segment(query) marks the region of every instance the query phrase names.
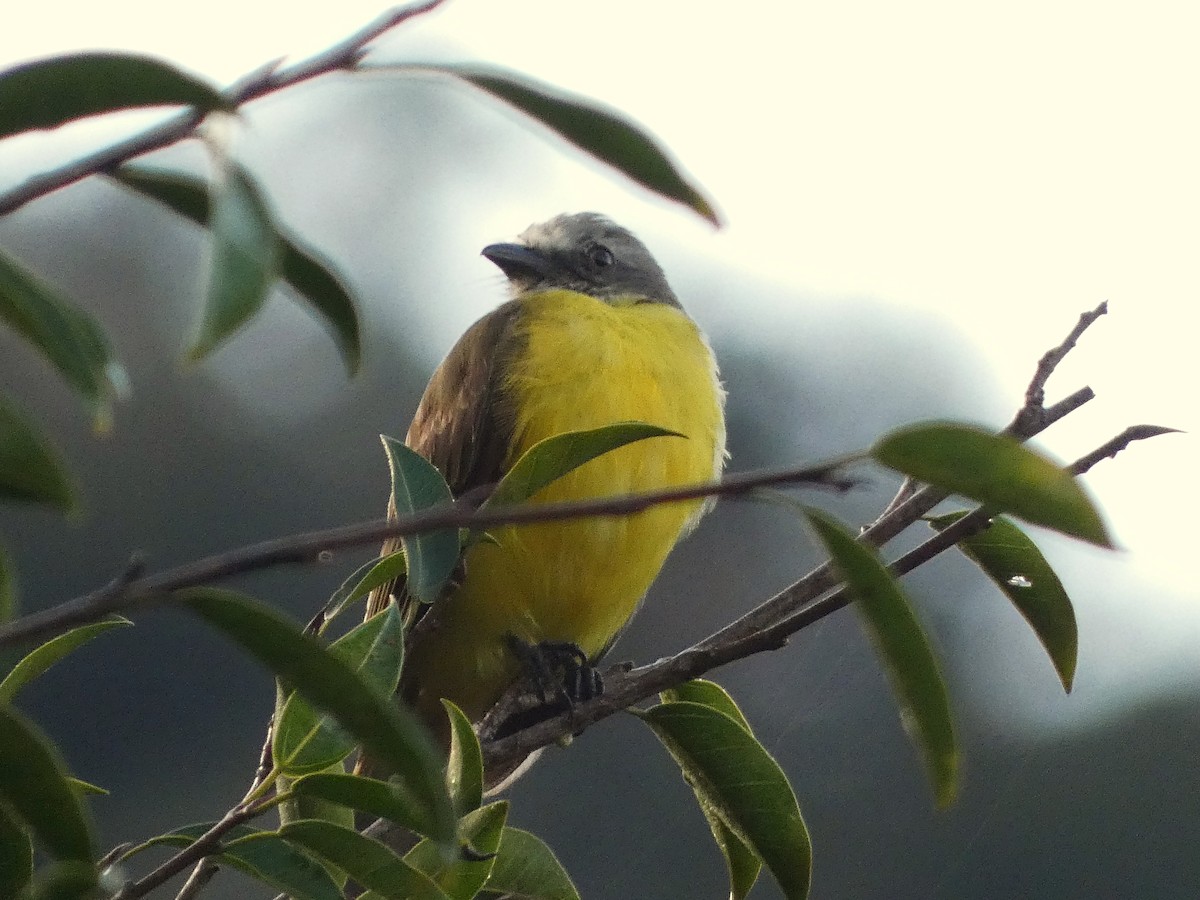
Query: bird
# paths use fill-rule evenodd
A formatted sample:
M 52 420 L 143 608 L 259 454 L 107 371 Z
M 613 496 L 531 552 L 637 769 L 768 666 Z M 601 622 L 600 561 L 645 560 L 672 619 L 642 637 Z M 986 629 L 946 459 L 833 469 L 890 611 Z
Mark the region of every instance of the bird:
M 679 433 L 635 441 L 591 460 L 535 493 L 529 503 L 583 500 L 717 480 L 726 462 L 725 393 L 709 340 L 686 312 L 649 250 L 630 231 L 595 212 L 558 215 L 524 230 L 515 242 L 488 244 L 481 253 L 506 276 L 511 298 L 477 321 L 463 334 L 432 375 L 406 435 L 406 444 L 439 468 L 455 496 L 498 482 L 527 449 L 552 435 L 627 421 L 644 422 Z M 528 661 L 520 648 L 565 647 L 588 666 L 596 665 L 631 619 L 675 544 L 695 527 L 712 502 L 699 500 L 656 506 L 633 515 L 489 528 L 488 538 L 469 545 L 450 584 L 409 629 L 399 694 L 443 743 L 449 738 L 442 698 L 455 702 L 472 722 L 478 722 L 522 673 Z M 368 618 L 394 603 L 413 610 L 402 581 L 380 586 L 368 597 Z M 400 548 L 396 539 L 383 545 L 385 554 Z

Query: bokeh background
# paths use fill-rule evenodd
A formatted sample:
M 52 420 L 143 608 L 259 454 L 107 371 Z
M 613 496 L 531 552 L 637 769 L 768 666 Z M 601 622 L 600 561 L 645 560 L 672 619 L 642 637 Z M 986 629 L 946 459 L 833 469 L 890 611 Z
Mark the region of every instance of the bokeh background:
M 362 305 L 366 366 L 349 381 L 322 326 L 281 293 L 254 324 L 197 367 L 180 362 L 197 317 L 208 250 L 204 232 L 105 182 L 88 180 L 0 220 L 0 244 L 96 313 L 111 332 L 134 387 L 110 437 L 96 438 L 80 405 L 49 369 L 8 332 L 0 333 L 0 390 L 34 412 L 69 461 L 87 506 L 80 522 L 16 506 L 0 509 L 0 529 L 19 566 L 25 609 L 49 606 L 102 584 L 138 549 L 158 569 L 267 537 L 370 518 L 382 513 L 388 481 L 376 434 L 402 435 L 427 377 L 459 332 L 503 298 L 502 280 L 477 251 L 561 210 L 600 209 L 644 238 L 715 345 L 729 388 L 733 469 L 812 460 L 864 446 L 892 425 L 945 416 L 1001 426 L 1016 408 L 1038 357 L 1102 299 L 1111 307 L 1051 381 L 1051 400 L 1089 383 L 1100 396 L 1037 443 L 1064 460 L 1080 455 L 1131 423 L 1197 428 L 1195 326 L 1200 195 L 1195 6 L 1181 3 L 770 3 L 739 7 L 676 3 L 455 0 L 377 43 L 371 61 L 488 60 L 605 102 L 651 128 L 713 197 L 728 224 L 719 231 L 634 187 L 471 89 L 435 78 L 383 73 L 332 76 L 253 104 L 235 131 L 234 150 L 264 184 L 279 218 L 341 271 Z M 1195 896 L 1200 888 L 1200 600 L 1191 571 L 1197 490 L 1194 438 L 1185 433 L 1136 446 L 1086 479 L 1124 549 L 1111 554 L 1034 530 L 1077 604 L 1081 646 L 1076 690 L 1067 697 L 1023 620 L 965 563 L 949 558 L 906 580 L 946 669 L 964 751 L 962 798 L 938 813 L 883 676 L 850 610 L 800 633 L 787 648 L 717 672 L 792 778 L 815 841 L 815 898 Z M 184 614 L 162 609 L 90 645 L 30 688 L 21 703 L 57 740 L 77 774 L 112 791 L 92 803 L 107 846 L 217 816 L 240 796 L 253 768 L 273 695 L 267 674 Z M 512 791 L 513 819 L 553 845 L 588 899 L 723 897 L 724 869 L 688 790 L 650 733 L 630 717 L 615 717 L 548 757 Z M 28 5 L 4 18 L 0 64 L 82 47 L 150 51 L 225 84 L 274 56 L 304 57 L 357 28 L 380 10 L 364 0 L 306 9 L 273 0 L 215 0 L 191 9 L 118 0 L 106 4 Z M 648 662 L 704 635 L 795 579 L 815 560 L 811 541 L 790 513 L 774 507 L 725 503 L 674 556 L 615 657 Z M 133 116 L 0 143 L 0 190 L 146 122 Z M 369 549 L 320 569 L 261 573 L 236 585 L 304 619 Z M 819 501 L 850 521 L 867 521 L 896 486 L 881 472 L 865 490 Z M 205 154 L 193 143 L 153 156 L 152 163 L 203 172 Z M 238 874 L 221 874 L 207 897 L 270 896 Z

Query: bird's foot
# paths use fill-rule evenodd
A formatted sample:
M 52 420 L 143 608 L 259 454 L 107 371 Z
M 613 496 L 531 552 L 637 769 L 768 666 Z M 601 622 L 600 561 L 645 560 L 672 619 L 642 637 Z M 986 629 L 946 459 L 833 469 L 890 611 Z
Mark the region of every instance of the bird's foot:
M 544 641 L 534 644 L 510 633 L 506 637 L 507 644 L 539 692 L 544 705 L 564 705 L 568 708 L 603 694 L 603 681 L 600 671 L 592 665 L 580 647 L 572 642 L 558 641 Z

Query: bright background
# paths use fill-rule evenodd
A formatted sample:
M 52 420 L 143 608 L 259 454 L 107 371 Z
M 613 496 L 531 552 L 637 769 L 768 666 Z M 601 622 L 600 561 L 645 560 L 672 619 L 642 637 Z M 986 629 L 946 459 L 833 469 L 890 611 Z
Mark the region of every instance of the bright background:
M 206 248 L 200 232 L 104 183 L 85 182 L 0 220 L 0 244 L 100 315 L 130 371 L 134 392 L 109 439 L 92 438 L 79 406 L 45 366 L 8 334 L 0 334 L 0 390 L 38 413 L 81 481 L 89 515 L 76 526 L 36 510 L 0 510 L 0 529 L 20 563 L 27 609 L 56 603 L 105 581 L 137 547 L 161 567 L 260 538 L 374 516 L 382 510 L 387 477 L 374 435 L 403 433 L 427 375 L 460 331 L 502 299 L 502 280 L 477 251 L 561 210 L 600 209 L 642 236 L 713 340 L 729 381 L 733 468 L 801 461 L 865 446 L 888 427 L 928 416 L 1003 425 L 1017 406 L 1038 357 L 1102 299 L 1111 307 L 1050 382 L 1051 401 L 1089 383 L 1100 396 L 1039 442 L 1070 460 L 1135 422 L 1198 429 L 1193 320 L 1200 293 L 1200 131 L 1196 120 L 1199 14 L 1192 4 L 1010 3 L 992 10 L 951 3 L 754 4 L 742 10 L 682 3 L 458 0 L 378 42 L 370 61 L 482 60 L 511 68 L 618 108 L 654 132 L 714 199 L 727 224 L 719 231 L 594 164 L 482 95 L 441 79 L 383 74 L 330 77 L 251 105 L 234 148 L 266 186 L 281 221 L 334 262 L 359 297 L 366 334 L 366 370 L 349 382 L 323 330 L 284 298 L 201 367 L 178 364 L 198 310 Z M 1065 697 L 1027 628 L 966 566 L 951 561 L 908 582 L 945 661 L 965 746 L 964 797 L 952 812 L 936 813 L 873 656 L 846 612 L 805 632 L 786 650 L 718 672 L 792 776 L 816 842 L 816 897 L 1194 896 L 1200 877 L 1194 846 L 1200 741 L 1200 607 L 1189 564 L 1199 497 L 1193 437 L 1174 434 L 1133 448 L 1087 477 L 1124 550 L 1110 554 L 1039 534 L 1076 603 L 1082 645 L 1076 691 Z M 219 815 L 249 776 L 271 697 L 263 674 L 179 614 L 159 613 L 75 657 L 28 694 L 26 706 L 60 741 L 79 774 L 114 791 L 94 805 L 108 843 Z M 546 761 L 513 792 L 516 820 L 550 840 L 590 898 L 721 896 L 723 874 L 686 789 L 640 726 L 618 718 Z M 299 13 L 294 3 L 214 0 L 195 10 L 118 0 L 105 4 L 27 5 L 0 30 L 0 65 L 77 48 L 148 51 L 224 84 L 273 57 L 304 58 L 368 22 L 380 9 L 354 0 Z M 813 556 L 804 533 L 781 511 L 726 504 L 674 558 L 617 657 L 650 660 L 698 638 L 801 574 Z M 0 143 L 0 190 L 147 120 L 139 115 Z M 249 578 L 241 586 L 304 617 L 354 561 L 325 572 Z M 849 521 L 866 521 L 894 486 L 882 475 L 876 489 L 830 505 Z M 193 145 L 155 156 L 163 166 L 204 166 Z M 209 896 L 247 896 L 247 883 L 222 875 Z

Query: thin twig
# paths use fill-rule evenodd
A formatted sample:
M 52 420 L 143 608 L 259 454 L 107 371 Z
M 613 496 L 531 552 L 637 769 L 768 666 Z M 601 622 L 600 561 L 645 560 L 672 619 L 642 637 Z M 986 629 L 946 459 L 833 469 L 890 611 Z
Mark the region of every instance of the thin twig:
M 436 507 L 390 521 L 383 520 L 279 538 L 205 558 L 153 575 L 132 579 L 115 593 L 110 586 L 0 626 L 0 647 L 61 632 L 120 610 L 129 610 L 168 600 L 171 591 L 214 582 L 247 572 L 287 564 L 313 562 L 325 551 L 378 543 L 384 539 L 448 528 L 486 528 L 507 525 L 538 523 L 590 517 L 623 517 L 657 505 L 711 497 L 741 496 L 766 485 L 801 484 L 844 490 L 856 484 L 841 474 L 842 469 L 859 459 L 856 455 L 813 466 L 758 470 L 730 475 L 721 481 L 593 500 L 478 508 L 474 498 Z
M 203 888 L 215 875 L 220 868 L 209 856 L 198 862 L 177 895 L 175 900 L 194 900 Z
M 605 692 L 601 697 L 575 705 L 572 709 L 497 740 L 482 734 L 485 766 L 489 771 L 506 771 L 532 753 L 653 695 L 733 661 L 760 652 L 784 646 L 791 635 L 849 604 L 853 596 L 843 587 L 828 593 L 836 584 L 823 576 L 814 586 L 825 585 L 818 600 L 814 598 L 806 606 L 753 632 L 729 627 L 675 655 L 627 672 L 618 666 L 606 673 Z M 986 529 L 990 516 L 986 510 L 975 510 L 899 558 L 888 567 L 897 577 L 915 569 L 970 535 Z M 1075 462 L 1069 469 L 1077 475 L 1087 471 L 1098 461 L 1112 456 L 1133 442 L 1175 430 L 1154 426 L 1133 426 Z
M 278 70 L 278 61 L 267 63 L 245 76 L 223 93 L 235 107 L 311 79 L 340 70 L 353 68 L 363 56 L 367 44 L 409 19 L 432 11 L 446 0 L 426 0 L 409 6 L 393 8 L 349 37 L 305 61 L 282 71 Z M 35 199 L 94 175 L 113 171 L 119 165 L 143 154 L 170 146 L 191 136 L 205 119 L 204 112 L 190 110 L 136 135 L 57 168 L 32 177 L 0 197 L 0 216 L 13 212 Z

